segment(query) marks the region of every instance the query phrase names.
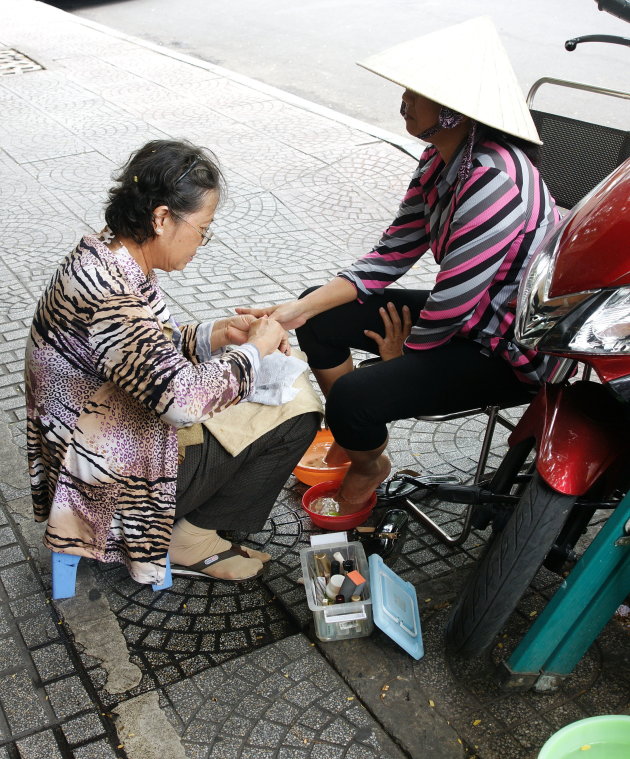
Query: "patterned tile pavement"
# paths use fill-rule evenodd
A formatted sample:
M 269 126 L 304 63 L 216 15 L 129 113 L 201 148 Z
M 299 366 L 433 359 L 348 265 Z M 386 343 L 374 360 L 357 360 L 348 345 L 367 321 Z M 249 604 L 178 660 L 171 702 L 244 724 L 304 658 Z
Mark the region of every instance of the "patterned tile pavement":
M 627 634 L 612 623 L 557 694 L 506 694 L 500 691 L 492 668 L 506 655 L 559 580 L 542 571 L 489 658 L 471 665 L 445 655 L 441 637 L 448 608 L 469 566 L 483 549 L 484 534 L 473 533 L 460 550 L 447 549 L 414 522 L 395 571 L 418 587 L 427 655 L 414 664 L 379 632 L 367 639 L 324 645 L 309 643 L 310 616 L 299 579 L 299 553 L 315 529 L 299 507 L 304 486 L 291 477 L 262 532 L 247 539 L 274 557 L 265 579 L 240 586 L 177 579 L 171 592 L 156 594 L 134 583 L 120 567 L 88 563 L 96 584 L 88 600 L 107 602 L 123 635 L 130 661 L 141 672 L 138 683 L 121 693 L 109 692 L 106 667 L 74 641 L 72 625 L 63 619 L 63 605 L 48 603 L 50 576 L 28 513 L 27 480 L 20 466 L 0 475 L 0 759 L 152 757 L 151 751 L 135 749 L 133 735 L 116 711 L 156 693 L 189 758 L 422 757 L 429 723 L 451 724 L 432 756 L 531 757 L 547 735 L 568 722 L 590 714 L 629 710 L 627 643 Z M 39 3 L 0 0 L 0 109 L 0 198 L 3 207 L 0 246 L 0 441 L 23 457 L 25 446 L 22 368 L 23 347 L 34 304 L 54 265 L 84 232 L 102 226 L 101 207 L 113 172 L 132 150 L 153 137 L 186 137 L 215 149 L 225 168 L 230 194 L 217 216 L 215 241 L 183 272 L 161 278 L 173 314 L 184 321 L 228 314 L 238 305 L 287 300 L 306 287 L 326 279 L 372 244 L 390 219 L 405 188 L 415 160 L 391 143 L 205 63 L 196 64 L 85 24 Z M 434 425 L 409 419 L 392 426 L 389 450 L 396 465 L 471 478 L 484 420 L 471 418 Z M 458 505 L 430 503 L 431 512 L 449 533 L 459 529 L 462 510 Z M 429 284 L 435 269 L 424 261 L 405 278 L 408 285 Z M 6 75 L 16 51 L 43 68 Z M 400 725 L 400 703 L 416 698 L 415 723 Z M 489 466 L 498 461 L 506 439 L 498 435 Z M 382 674 L 392 689 L 379 692 Z
M 4 496 L 0 498 L 0 756 L 12 759 L 38 759 L 64 757 L 81 757 L 88 759 L 111 759 L 120 755 L 113 747 L 118 744 L 115 728 L 106 714 L 95 687 L 81 663 L 79 655 L 49 598 L 46 586 L 36 571 L 29 548 L 10 514 Z
M 294 636 L 263 650 L 193 676 L 183 682 L 165 687 L 165 693 L 172 710 L 173 720 L 178 724 L 189 759 L 228 759 L 232 757 L 277 757 L 281 759 L 331 758 L 342 756 L 352 759 L 377 759 L 381 757 L 403 757 L 402 753 L 375 731 L 373 720 L 332 668 L 322 667 L 321 657 L 303 636 Z M 208 698 L 214 707 L 207 710 Z

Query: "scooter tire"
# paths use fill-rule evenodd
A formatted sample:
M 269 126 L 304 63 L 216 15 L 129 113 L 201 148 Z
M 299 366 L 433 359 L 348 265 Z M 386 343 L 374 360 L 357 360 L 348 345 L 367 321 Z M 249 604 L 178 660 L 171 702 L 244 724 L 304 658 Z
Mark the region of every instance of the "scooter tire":
M 560 532 L 577 498 L 554 491 L 538 474 L 534 473 L 503 530 L 495 535 L 487 551 L 474 570 L 451 612 L 447 625 L 446 638 L 449 651 L 470 658 L 483 654 L 491 645 L 516 607 L 522 595 L 531 583 Z

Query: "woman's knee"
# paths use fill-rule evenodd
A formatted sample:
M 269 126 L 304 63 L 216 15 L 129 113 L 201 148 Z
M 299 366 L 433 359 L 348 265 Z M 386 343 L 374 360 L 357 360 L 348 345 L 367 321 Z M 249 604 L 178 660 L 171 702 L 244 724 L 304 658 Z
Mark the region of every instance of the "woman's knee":
M 326 419 L 331 428 L 338 426 L 350 429 L 360 429 L 378 422 L 375 416 L 375 395 L 374 388 L 359 375 L 362 370 L 358 369 L 338 378 L 333 385 L 326 400 Z
M 300 414 L 283 422 L 269 434 L 270 439 L 268 443 L 272 446 L 283 446 L 288 451 L 302 452 L 308 448 L 320 426 L 321 416 L 319 412 L 313 411 Z
M 310 412 L 299 415 L 294 431 L 294 438 L 298 447 L 304 450 L 310 445 L 320 427 L 321 419 L 320 413 L 316 412 Z

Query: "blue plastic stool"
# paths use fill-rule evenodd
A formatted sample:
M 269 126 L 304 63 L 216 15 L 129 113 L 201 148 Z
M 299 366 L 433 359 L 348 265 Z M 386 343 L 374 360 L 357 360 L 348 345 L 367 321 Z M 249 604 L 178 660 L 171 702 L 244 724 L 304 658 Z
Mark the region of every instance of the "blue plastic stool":
M 73 597 L 75 592 L 77 567 L 81 557 L 76 555 L 55 552 L 51 552 L 52 560 L 52 598 L 56 600 Z M 162 584 L 153 584 L 152 587 L 154 591 L 164 590 L 172 586 L 172 576 L 169 556 L 167 553 L 165 564 L 165 577 Z

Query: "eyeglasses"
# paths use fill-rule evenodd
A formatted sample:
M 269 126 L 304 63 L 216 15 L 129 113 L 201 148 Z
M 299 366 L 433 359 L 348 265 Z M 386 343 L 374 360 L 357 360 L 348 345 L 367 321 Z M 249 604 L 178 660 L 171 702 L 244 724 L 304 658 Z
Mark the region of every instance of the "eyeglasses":
M 213 235 L 213 231 L 209 227 L 211 226 L 209 225 L 205 227 L 199 227 L 190 223 L 184 218 L 182 216 L 171 210 L 170 213 L 178 219 L 182 221 L 199 233 L 202 239 L 200 246 L 204 246 L 212 239 Z

